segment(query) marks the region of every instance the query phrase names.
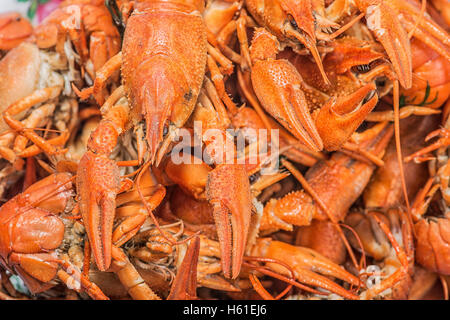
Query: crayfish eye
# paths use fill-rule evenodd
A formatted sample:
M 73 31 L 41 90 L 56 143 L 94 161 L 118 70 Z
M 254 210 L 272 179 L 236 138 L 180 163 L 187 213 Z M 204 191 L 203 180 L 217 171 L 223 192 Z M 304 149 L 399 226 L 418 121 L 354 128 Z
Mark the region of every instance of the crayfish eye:
M 368 64 L 361 64 L 363 65 L 358 65 L 354 67 L 353 66 L 353 71 L 356 73 L 362 74 L 360 73 L 366 73 L 370 71 L 371 70 L 371 66 Z
M 188 90 L 190 91 L 184 94 L 184 98 L 186 101 L 187 102 L 188 102 L 192 99 L 193 95 L 192 90 Z
M 298 29 L 298 25 L 295 20 L 291 15 L 288 15 L 289 23 L 296 29 Z
M 164 137 L 168 134 L 169 130 L 168 124 L 166 123 L 163 128 L 163 137 Z
M 258 176 L 258 173 L 254 173 L 256 174 L 252 174 L 249 178 L 249 180 L 250 184 L 254 183 L 258 178 L 259 174 Z

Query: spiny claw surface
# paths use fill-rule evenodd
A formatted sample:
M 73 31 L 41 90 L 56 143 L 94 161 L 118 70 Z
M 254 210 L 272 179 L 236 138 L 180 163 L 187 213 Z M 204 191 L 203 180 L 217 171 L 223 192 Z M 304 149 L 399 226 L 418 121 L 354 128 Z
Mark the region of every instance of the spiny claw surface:
M 252 206 L 249 181 L 247 173 L 243 165 L 231 164 L 221 164 L 208 174 L 207 188 L 207 199 L 212 204 L 214 209 L 213 213 L 219 239 L 220 243 L 222 266 L 225 277 L 235 279 L 239 275 L 246 245 L 252 210 Z
M 323 141 L 325 149 L 331 151 L 338 150 L 350 137 L 356 130 L 375 106 L 378 101 L 378 96 L 376 92 L 376 87 L 374 83 L 370 83 L 361 88 L 349 96 L 332 99 L 321 108 L 318 112 L 315 122 L 318 132 Z

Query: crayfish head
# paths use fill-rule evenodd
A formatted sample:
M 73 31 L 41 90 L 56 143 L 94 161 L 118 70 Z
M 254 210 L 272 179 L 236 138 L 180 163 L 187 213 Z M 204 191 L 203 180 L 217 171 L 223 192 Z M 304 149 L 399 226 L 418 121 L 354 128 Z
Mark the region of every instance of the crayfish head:
M 168 57 L 160 55 L 156 55 L 141 63 L 130 87 L 132 104 L 137 113 L 140 109 L 145 119 L 146 125 L 146 138 L 149 149 L 149 157 L 154 164 L 157 159 L 160 160 L 168 148 L 177 128 L 181 128 L 187 120 L 193 111 L 198 94 L 198 90 L 190 87 L 184 71 Z

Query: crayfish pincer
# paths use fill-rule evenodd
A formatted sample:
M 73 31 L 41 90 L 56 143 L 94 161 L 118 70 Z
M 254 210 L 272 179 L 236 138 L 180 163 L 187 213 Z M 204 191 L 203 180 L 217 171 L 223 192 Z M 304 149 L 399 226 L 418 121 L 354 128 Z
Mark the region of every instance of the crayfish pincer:
M 97 72 L 93 87 L 84 90 L 78 93 L 83 99 L 93 94 L 102 107 L 103 119 L 91 137 L 85 154 L 80 162 L 77 178 L 81 213 L 86 226 L 94 257 L 98 268 L 103 271 L 109 268 L 111 261 L 111 236 L 115 212 L 115 197 L 120 188 L 120 179 L 118 167 L 109 157 L 120 135 L 131 127 L 143 130 L 139 123 L 143 119 L 146 124 L 146 141 L 140 141 L 148 147 L 148 153 L 144 153 L 145 146 L 139 148 L 139 163 L 146 157 L 152 164 L 163 155 L 177 129 L 183 126 L 193 111 L 203 80 L 206 66 L 207 50 L 206 28 L 201 15 L 203 4 L 194 0 L 170 1 L 140 0 L 134 2 L 132 12 L 127 21 L 123 41 L 122 51 L 112 58 Z M 107 80 L 120 68 L 123 84 L 105 101 L 103 94 Z M 109 107 L 112 97 L 119 98 L 127 96 L 127 103 Z
M 101 271 L 107 270 L 111 263 L 111 236 L 115 212 L 115 197 L 120 189 L 120 179 L 117 165 L 109 158 L 120 135 L 132 126 L 144 136 L 142 122 L 146 124 L 146 139 L 137 139 L 139 164 L 145 159 L 150 163 L 159 164 L 179 128 L 183 127 L 193 111 L 200 93 L 206 69 L 207 55 L 207 30 L 202 17 L 203 2 L 194 0 L 173 0 L 167 1 L 141 0 L 133 2 L 134 9 L 127 20 L 124 36 L 122 51 L 108 61 L 96 75 L 93 87 L 78 92 L 81 98 L 86 98 L 92 94 L 102 106 L 103 119 L 89 140 L 86 153 L 81 160 L 78 168 L 77 181 L 81 212 L 97 266 Z M 219 228 L 227 252 L 223 259 L 232 260 L 232 272 L 224 271 L 227 276 L 237 277 L 242 262 L 243 250 L 235 247 L 244 247 L 249 224 L 243 222 L 245 228 L 239 234 L 235 234 L 232 243 L 226 228 Z M 103 90 L 109 77 L 120 68 L 122 76 L 122 86 L 116 89 L 106 101 L 103 96 Z M 244 221 L 249 220 L 251 203 L 249 197 L 243 197 L 241 205 L 246 208 L 245 214 L 231 210 L 220 210 L 221 218 L 230 212 L 245 215 Z M 222 209 L 227 206 L 225 197 L 213 195 L 213 201 Z M 234 171 L 247 179 L 246 174 L 242 168 Z M 247 192 L 249 188 L 248 181 L 242 187 Z M 139 229 L 140 225 L 135 225 L 135 230 Z M 229 263 L 224 263 L 228 270 Z
M 146 139 L 151 163 L 162 157 L 175 133 L 176 129 L 182 127 L 190 116 L 195 106 L 205 73 L 207 57 L 207 34 L 202 15 L 204 2 L 193 0 L 140 0 L 133 3 L 133 10 L 127 21 L 123 39 L 122 51 L 108 61 L 96 74 L 94 85 L 77 93 L 82 99 L 86 99 L 92 94 L 99 105 L 103 105 L 105 98 L 103 92 L 108 80 L 117 70 L 121 69 L 122 85 L 111 95 L 118 98 L 126 96 L 130 104 L 130 110 L 122 116 L 123 123 L 116 124 L 119 128 L 137 126 L 143 118 L 146 124 Z M 143 158 L 142 152 L 138 157 Z M 166 143 L 161 144 L 164 138 Z

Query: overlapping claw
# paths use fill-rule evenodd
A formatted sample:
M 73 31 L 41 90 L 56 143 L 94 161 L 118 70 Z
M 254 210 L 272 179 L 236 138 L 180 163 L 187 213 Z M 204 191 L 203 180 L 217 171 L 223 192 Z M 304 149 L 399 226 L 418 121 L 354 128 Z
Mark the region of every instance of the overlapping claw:
M 283 261 L 289 265 L 293 270 L 298 281 L 305 284 L 322 288 L 346 298 L 351 299 L 358 299 L 358 297 L 329 279 L 327 276 L 334 277 L 345 281 L 354 286 L 358 286 L 362 285 L 359 279 L 354 276 L 338 265 L 311 249 L 297 246 L 293 246 L 283 242 L 277 241 L 267 238 L 260 238 L 253 250 L 252 254 L 256 256 Z M 287 274 L 286 268 L 280 265 L 273 263 L 266 264 L 270 269 L 283 274 Z
M 251 217 L 252 206 L 249 181 L 247 173 L 243 165 L 231 164 L 221 164 L 209 173 L 206 187 L 207 197 L 208 201 L 213 205 L 213 213 L 220 244 L 222 266 L 225 277 L 235 279 L 239 275 L 243 259 L 244 251 L 246 246 Z
M 197 299 L 196 291 L 197 285 L 197 268 L 198 260 L 200 252 L 200 237 L 195 237 L 190 243 L 184 257 L 183 261 L 180 266 L 177 274 L 172 285 L 170 293 L 167 299 L 170 300 L 188 300 Z
M 251 48 L 250 47 L 252 57 L 253 65 L 251 76 L 253 88 L 264 109 L 268 112 L 296 137 L 312 150 L 317 151 L 323 149 L 323 144 L 318 132 L 311 117 L 305 96 L 301 89 L 302 79 L 295 67 L 289 62 L 285 60 L 275 60 L 275 56 L 278 51 L 278 43 L 274 36 L 264 29 L 258 29 L 255 33 Z
M 250 13 L 260 25 L 265 27 L 282 40 L 284 44 L 292 47 L 295 51 L 303 49 L 303 46 L 307 48 L 318 67 L 321 77 L 326 84 L 331 84 L 322 64 L 322 58 L 317 47 L 317 39 L 323 40 L 324 36 L 328 41 L 328 37 L 319 29 L 331 27 L 337 27 L 338 25 L 324 17 L 324 2 L 307 0 L 302 1 L 288 0 L 278 0 L 274 1 L 270 0 L 246 0 L 245 4 Z
M 209 212 L 208 201 L 212 206 L 212 216 L 214 220 L 220 244 L 222 267 L 225 277 L 235 279 L 239 274 L 247 241 L 247 235 L 249 228 L 252 209 L 252 200 L 248 175 L 245 165 L 237 164 L 221 164 L 212 169 L 206 163 L 196 164 L 175 164 L 168 160 L 165 169 L 168 177 L 179 185 L 183 191 L 199 200 L 208 200 L 202 206 L 206 204 Z M 210 213 L 208 212 L 201 214 L 197 211 L 194 220 L 199 221 Z M 192 205 L 184 201 L 183 205 Z M 183 208 L 179 205 L 178 209 Z
M 105 271 L 109 268 L 111 261 L 112 232 L 116 206 L 116 195 L 120 188 L 119 171 L 117 165 L 114 161 L 107 158 L 102 158 L 86 153 L 80 162 L 77 174 L 77 188 L 80 199 L 79 205 L 95 261 L 99 270 Z
M 115 229 L 112 235 L 112 241 L 115 246 L 121 246 L 133 237 L 138 232 L 140 228 L 145 222 L 149 214 L 149 210 L 154 210 L 163 200 L 166 194 L 166 189 L 161 185 L 143 187 L 140 183 L 139 188 L 143 194 L 146 205 L 140 203 L 136 203 L 136 199 L 140 199 L 139 193 L 136 189 L 138 188 L 133 189 L 128 192 L 120 194 L 116 199 L 116 218 L 121 218 L 122 220 L 118 226 Z
M 374 83 L 369 83 L 348 96 L 344 97 L 333 98 L 326 103 L 318 112 L 315 119 L 315 123 L 318 132 L 324 144 L 324 149 L 331 151 L 337 150 L 346 142 L 376 105 L 378 101 L 378 96 L 376 92 L 376 87 Z
M 372 31 L 378 41 L 382 44 L 388 55 L 392 63 L 395 72 L 402 87 L 406 88 L 410 88 L 412 84 L 412 61 L 410 44 L 408 35 L 400 22 L 396 12 L 388 5 L 385 2 L 376 0 L 358 0 L 356 3 L 359 9 L 365 13 L 368 28 Z
M 109 268 L 111 261 L 112 231 L 116 206 L 116 196 L 120 188 L 120 175 L 118 166 L 114 160 L 109 159 L 109 155 L 117 142 L 118 133 L 117 128 L 110 120 L 103 120 L 96 130 L 92 133 L 88 143 L 88 150 L 80 161 L 77 172 L 77 190 L 79 198 L 79 204 L 80 210 L 92 250 L 98 269 L 104 271 Z

